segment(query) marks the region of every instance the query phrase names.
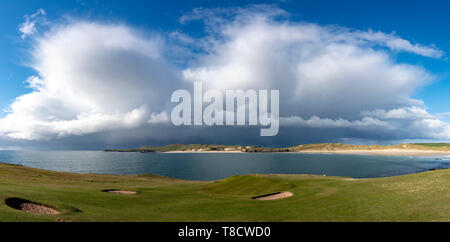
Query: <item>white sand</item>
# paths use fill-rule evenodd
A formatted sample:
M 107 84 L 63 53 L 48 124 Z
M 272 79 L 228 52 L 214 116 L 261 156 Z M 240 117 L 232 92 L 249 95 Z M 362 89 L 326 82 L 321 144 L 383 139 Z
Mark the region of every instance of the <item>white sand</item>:
M 168 151 L 164 152 L 161 153 L 245 153 L 247 152 L 237 151 Z
M 272 200 L 281 199 L 293 196 L 293 193 L 291 192 L 282 192 L 275 194 L 271 195 L 263 196 L 256 198 L 253 199 L 255 200 Z
M 382 150 L 346 150 L 324 151 L 319 150 L 315 151 L 297 151 L 300 153 L 308 153 L 331 154 L 361 154 L 376 155 L 399 156 L 425 156 L 446 155 L 450 155 L 450 151 L 443 151 L 423 150 L 419 150 L 393 149 L 386 149 Z

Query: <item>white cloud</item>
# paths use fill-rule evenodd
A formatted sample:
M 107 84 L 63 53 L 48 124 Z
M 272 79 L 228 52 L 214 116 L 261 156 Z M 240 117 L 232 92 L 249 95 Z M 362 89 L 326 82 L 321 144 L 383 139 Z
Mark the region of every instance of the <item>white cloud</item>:
M 241 20 L 250 19 L 254 17 L 259 15 L 263 15 L 269 17 L 289 16 L 289 13 L 282 9 L 278 8 L 274 5 L 268 4 L 251 4 L 244 7 L 210 8 L 195 8 L 190 12 L 185 14 L 178 19 L 181 24 L 185 24 L 192 21 L 196 21 L 201 20 L 205 22 L 208 31 L 216 32 L 222 24 L 229 22 L 229 19 L 236 19 Z
M 21 38 L 24 39 L 29 36 L 32 35 L 37 32 L 36 26 L 39 20 L 40 21 L 46 14 L 46 13 L 44 9 L 38 9 L 34 14 L 30 15 L 25 15 L 25 22 L 24 22 L 19 26 L 19 30 L 21 34 Z
M 386 47 L 393 51 L 401 51 L 408 52 L 419 55 L 432 58 L 436 58 L 438 59 L 444 57 L 445 53 L 441 50 L 432 45 L 430 46 L 426 46 L 419 44 L 415 43 L 411 43 L 410 41 L 397 36 L 393 33 L 389 34 L 378 31 L 369 30 L 365 31 L 352 30 L 344 29 L 342 33 L 338 33 L 335 40 L 351 41 L 356 44 L 368 44 L 385 46 Z
M 281 100 L 280 112 L 282 116 L 281 125 L 289 127 L 351 129 L 366 131 L 364 135 L 369 137 L 378 132 L 382 132 L 393 139 L 411 138 L 448 139 L 450 135 L 447 131 L 449 124 L 430 114 L 426 110 L 422 101 L 410 98 L 418 88 L 429 84 L 435 77 L 421 66 L 397 62 L 392 55 L 398 52 L 405 52 L 431 58 L 443 58 L 446 54 L 432 45 L 427 46 L 411 42 L 395 35 L 370 30 L 366 31 L 355 30 L 336 26 L 324 26 L 303 22 L 292 22 L 288 20 L 275 20 L 276 15 L 256 11 L 249 15 L 223 19 L 221 16 L 231 16 L 220 9 L 215 14 L 211 9 L 203 13 L 198 8 L 188 20 L 208 18 L 204 21 L 208 29 L 215 25 L 215 32 L 197 41 L 204 44 L 205 54 L 197 57 L 195 64 L 185 69 L 183 74 L 186 81 L 204 81 L 209 88 L 228 89 L 279 89 Z
M 406 106 L 388 110 L 379 109 L 371 111 L 365 111 L 361 112 L 361 118 L 354 120 L 348 120 L 340 118 L 336 119 L 322 118 L 314 116 L 308 119 L 304 119 L 298 116 L 282 117 L 279 123 L 284 127 L 294 127 L 320 129 L 340 129 L 344 128 L 361 131 L 365 132 L 365 136 L 369 136 L 381 133 L 395 140 L 450 140 L 450 124 L 441 120 L 439 116 L 428 113 L 426 109 L 422 107 L 412 106 Z
M 298 116 L 293 116 L 289 117 L 282 117 L 280 120 L 281 125 L 286 126 L 293 126 L 315 128 L 356 128 L 379 129 L 381 128 L 386 129 L 392 129 L 393 127 L 386 122 L 381 120 L 369 117 L 365 117 L 360 120 L 355 120 L 351 121 L 340 118 L 337 119 L 321 118 L 314 116 L 306 120 Z
M 410 106 L 408 107 L 404 107 L 388 110 L 383 110 L 365 111 L 360 114 L 364 116 L 376 118 L 388 123 L 394 127 L 396 135 L 404 138 L 419 139 L 431 139 L 446 140 L 450 139 L 450 124 L 441 120 L 439 115 L 433 115 L 427 112 L 425 108 L 414 106 Z
M 47 140 L 122 130 L 138 130 L 168 123 L 170 94 L 176 89 L 191 87 L 191 81 L 204 81 L 204 88 L 227 89 L 280 89 L 280 112 L 282 129 L 324 129 L 332 136 L 332 130 L 349 130 L 358 132 L 339 133 L 340 137 L 369 139 L 381 133 L 385 139 L 450 139 L 450 125 L 434 115 L 428 113 L 422 101 L 411 98 L 417 89 L 433 81 L 434 75 L 421 66 L 396 62 L 395 53 L 402 52 L 433 58 L 445 58 L 445 53 L 431 45 L 413 43 L 396 35 L 373 31 L 363 31 L 334 26 L 324 26 L 303 22 L 292 22 L 287 19 L 288 13 L 269 5 L 253 5 L 247 8 L 215 9 L 197 9 L 181 18 L 179 22 L 186 23 L 196 20 L 204 20 L 207 26 L 204 37 L 196 38 L 179 31 L 166 34 L 142 33 L 126 25 L 85 22 L 74 22 L 52 27 L 50 31 L 33 39 L 32 60 L 29 65 L 38 73 L 25 81 L 32 91 L 17 98 L 8 109 L 9 114 L 0 121 L 0 136 L 20 140 Z M 185 142 L 190 142 L 189 137 L 209 136 L 211 131 L 199 128 L 188 130 L 182 128 L 170 131 Z M 24 30 L 25 37 L 36 31 L 33 19 L 46 14 L 42 12 L 28 17 L 28 30 Z M 247 132 L 235 129 L 229 139 L 248 138 Z M 224 135 L 216 138 L 222 141 L 226 140 L 228 132 L 222 131 Z M 163 138 L 167 130 L 155 130 Z M 175 65 L 180 63 L 184 70 Z
M 0 121 L 0 133 L 11 138 L 32 140 L 88 134 L 103 131 L 139 127 L 147 123 L 154 113 L 162 112 L 167 104 L 173 86 L 178 86 L 176 70 L 167 63 L 163 55 L 164 43 L 157 35 L 146 36 L 124 25 L 113 25 L 82 22 L 56 27 L 50 32 L 35 40 L 35 48 L 31 51 L 32 58 L 31 67 L 38 72 L 39 76 L 32 76 L 26 81 L 33 90 L 31 93 L 18 97 L 9 108 L 10 113 Z M 155 116 L 161 120 L 163 116 Z
M 167 113 L 167 112 L 164 111 L 160 113 L 152 113 L 149 120 L 148 121 L 149 124 L 154 124 L 169 123 L 169 117 Z
M 191 81 L 204 81 L 209 88 L 228 89 L 280 89 L 281 115 L 288 116 L 292 115 L 307 116 L 317 115 L 323 117 L 353 119 L 361 110 L 388 109 L 398 106 L 410 105 L 416 101 L 410 98 L 417 88 L 429 83 L 434 77 L 422 67 L 403 63 L 398 63 L 390 56 L 388 41 L 401 39 L 392 35 L 385 35 L 371 31 L 365 32 L 330 26 L 322 26 L 315 24 L 284 21 L 275 21 L 271 16 L 264 13 L 254 14 L 250 17 L 242 17 L 223 22 L 216 28 L 221 31 L 198 41 L 205 42 L 206 54 L 197 56 L 196 62 L 183 71 L 184 79 Z M 396 47 L 396 49 L 411 52 L 408 48 Z M 386 49 L 374 48 L 376 46 L 388 47 Z
M 430 114 L 429 114 L 425 108 L 423 108 L 415 106 L 412 106 L 408 107 L 403 107 L 389 110 L 385 110 L 379 109 L 371 111 L 366 111 L 360 112 L 364 116 L 368 116 L 385 119 L 436 119 L 437 117 Z

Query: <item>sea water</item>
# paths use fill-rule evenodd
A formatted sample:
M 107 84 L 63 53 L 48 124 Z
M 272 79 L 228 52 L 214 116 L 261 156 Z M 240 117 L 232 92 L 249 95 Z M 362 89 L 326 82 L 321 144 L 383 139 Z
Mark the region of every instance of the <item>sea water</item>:
M 235 175 L 248 174 L 311 174 L 333 176 L 341 176 L 359 178 L 367 178 L 392 176 L 450 167 L 450 156 L 395 156 L 340 154 L 273 153 L 126 153 L 95 151 L 0 151 L 0 162 L 23 165 L 29 167 L 58 171 L 80 173 L 119 174 L 154 174 L 176 178 L 198 180 L 216 180 Z

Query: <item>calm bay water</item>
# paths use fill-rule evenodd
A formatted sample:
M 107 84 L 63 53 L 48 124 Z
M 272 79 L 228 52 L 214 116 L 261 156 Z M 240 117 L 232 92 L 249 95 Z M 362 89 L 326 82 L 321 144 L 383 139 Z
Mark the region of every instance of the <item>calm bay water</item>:
M 239 174 L 326 174 L 330 176 L 341 176 L 361 178 L 392 176 L 424 171 L 434 168 L 450 168 L 450 156 L 428 157 L 390 156 L 354 155 L 336 154 L 309 154 L 287 153 L 144 153 L 121 153 L 97 151 L 0 151 L 0 162 L 23 165 L 29 167 L 68 172 L 83 173 L 124 174 L 156 174 L 175 178 L 201 180 L 216 180 Z

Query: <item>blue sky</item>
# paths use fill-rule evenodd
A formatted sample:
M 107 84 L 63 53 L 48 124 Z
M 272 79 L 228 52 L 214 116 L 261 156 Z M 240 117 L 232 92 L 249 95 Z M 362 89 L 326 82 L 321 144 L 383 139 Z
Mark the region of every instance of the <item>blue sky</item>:
M 417 85 L 409 98 L 422 100 L 428 113 L 433 115 L 450 112 L 450 100 L 447 95 L 450 91 L 450 63 L 447 57 L 450 52 L 450 35 L 445 33 L 450 27 L 450 4 L 442 1 L 326 1 L 322 0 L 294 1 L 174 1 L 124 1 L 112 0 L 98 1 L 78 0 L 56 1 L 58 0 L 39 1 L 35 0 L 19 1 L 6 0 L 1 2 L 0 13 L 0 53 L 0 107 L 7 110 L 16 97 L 34 91 L 24 82 L 32 75 L 37 76 L 41 73 L 30 67 L 30 53 L 38 44 L 34 38 L 44 36 L 56 24 L 67 24 L 68 19 L 93 23 L 112 24 L 123 24 L 131 28 L 164 36 L 175 32 L 184 34 L 194 39 L 206 39 L 210 33 L 206 32 L 202 22 L 196 21 L 180 24 L 180 17 L 191 13 L 192 9 L 228 9 L 234 7 L 246 8 L 251 4 L 270 4 L 274 8 L 281 9 L 289 14 L 285 19 L 291 23 L 313 23 L 319 26 L 336 26 L 361 31 L 373 31 L 391 34 L 415 44 L 436 49 L 444 53 L 441 58 L 431 58 L 406 51 L 389 51 L 390 60 L 399 64 L 405 63 L 425 70 L 435 78 L 427 85 Z M 18 26 L 39 9 L 44 9 L 46 14 L 41 19 L 35 35 L 22 39 Z M 349 132 L 357 134 L 355 140 L 368 138 L 365 135 L 359 135 L 360 130 Z M 189 63 L 178 64 L 177 69 L 189 69 Z M 330 113 L 329 117 L 333 119 L 341 118 L 338 114 Z M 448 115 L 440 116 L 441 121 L 450 121 Z M 328 118 L 325 111 L 317 114 L 322 118 Z M 189 46 L 190 51 L 196 51 L 194 46 Z M 2 112 L 0 117 L 5 117 L 8 113 Z M 350 116 L 343 116 L 351 122 Z M 194 62 L 199 65 L 199 58 Z M 309 116 L 316 114 L 310 112 Z M 168 56 L 168 62 L 172 61 Z
M 4 108 L 13 101 L 15 97 L 28 91 L 23 82 L 33 71 L 24 66 L 26 42 L 21 40 L 18 25 L 24 21 L 24 15 L 31 14 L 41 8 L 46 9 L 48 19 L 56 19 L 66 16 L 95 20 L 123 22 L 143 28 L 159 31 L 169 31 L 180 29 L 196 34 L 201 34 L 201 29 L 189 26 L 183 26 L 178 23 L 178 18 L 183 14 L 197 7 L 216 7 L 239 6 L 251 3 L 275 3 L 292 14 L 292 18 L 304 21 L 313 22 L 325 25 L 337 25 L 360 29 L 369 29 L 378 30 L 388 33 L 394 32 L 406 39 L 425 44 L 434 44 L 446 53 L 450 53 L 450 35 L 444 33 L 450 28 L 450 4 L 442 1 L 368 1 L 347 0 L 341 1 L 308 0 L 304 1 L 173 1 L 169 0 L 159 1 L 122 1 L 118 0 L 94 1 L 69 0 L 65 1 L 49 0 L 40 1 L 36 0 L 18 1 L 6 0 L 1 3 L 0 14 L 1 18 L 0 25 L 0 50 L 2 54 L 0 58 L 0 106 Z M 449 61 L 420 58 L 407 54 L 398 56 L 399 61 L 408 61 L 417 63 L 440 75 L 439 80 L 419 91 L 415 96 L 424 100 L 431 113 L 441 113 L 450 111 L 450 100 L 447 96 L 450 92 Z

